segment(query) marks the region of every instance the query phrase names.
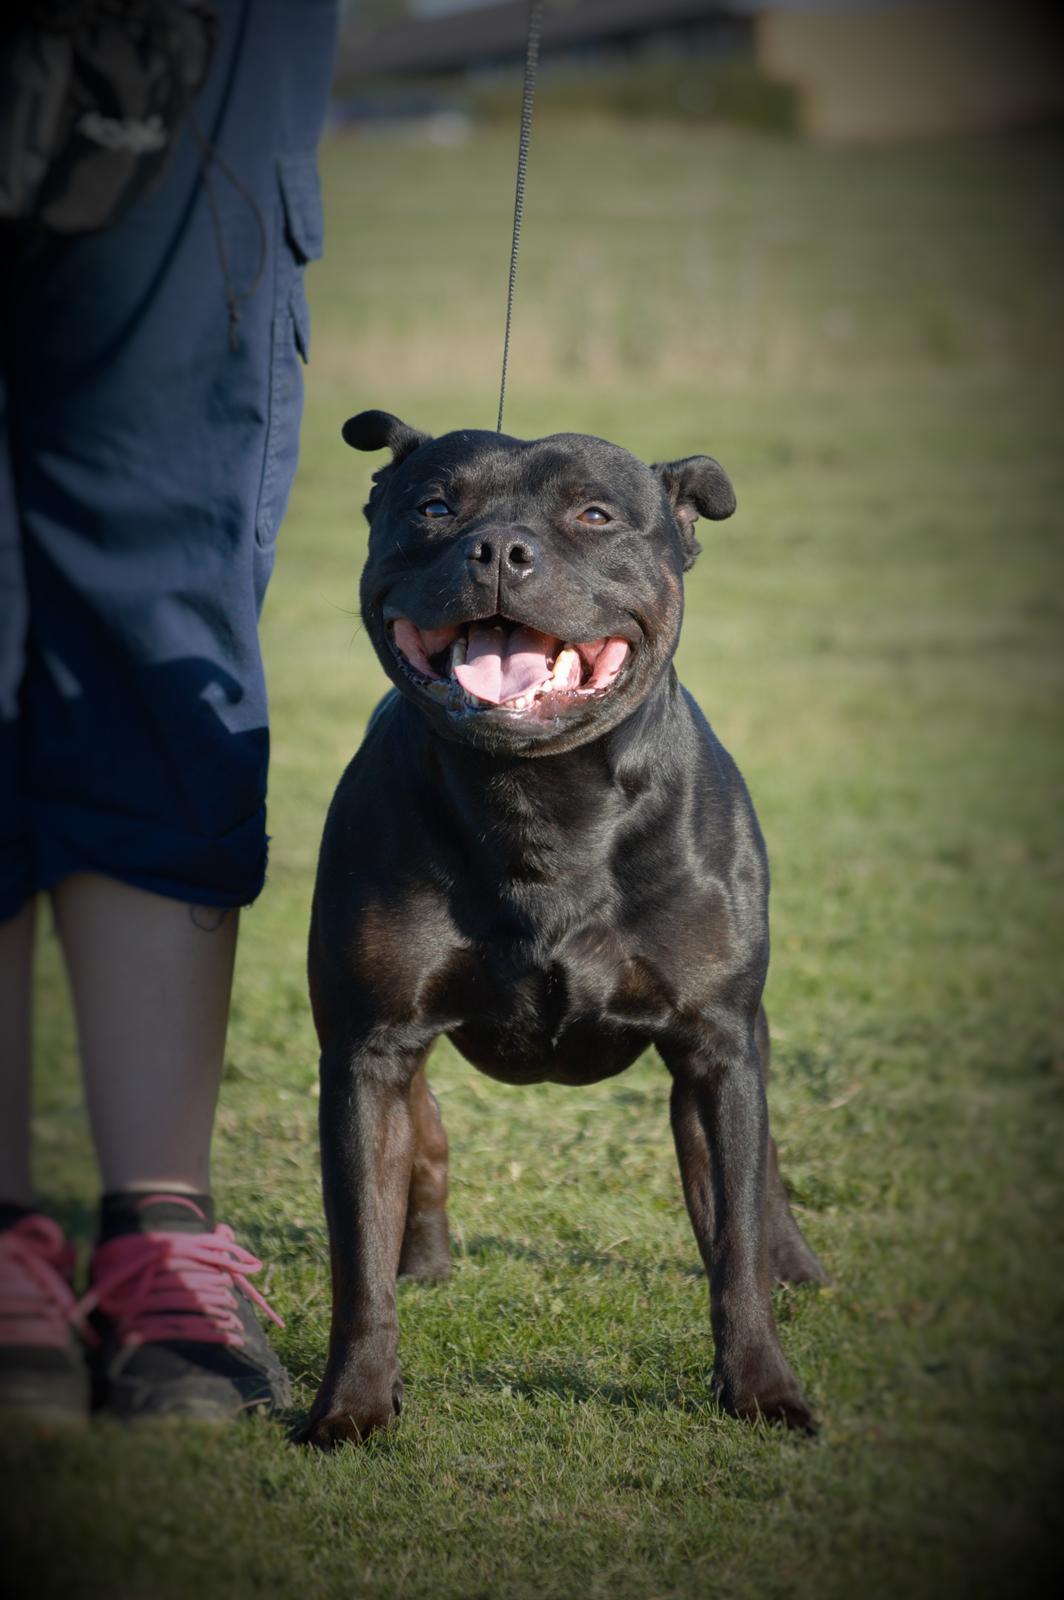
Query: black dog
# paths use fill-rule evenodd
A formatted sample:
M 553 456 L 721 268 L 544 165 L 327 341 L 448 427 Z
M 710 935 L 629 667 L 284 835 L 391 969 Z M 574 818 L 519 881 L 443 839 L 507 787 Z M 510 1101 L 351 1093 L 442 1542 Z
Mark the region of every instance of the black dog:
M 769 1039 L 761 998 L 768 960 L 767 865 L 761 834 L 742 778 L 671 667 L 682 616 L 682 573 L 696 558 L 695 517 L 727 518 L 736 504 L 725 471 L 706 455 L 649 468 L 614 444 L 574 434 L 527 441 L 464 430 L 435 441 L 384 412 L 366 412 L 345 424 L 344 439 L 359 450 L 392 449 L 366 507 L 372 533 L 361 593 L 364 624 L 394 685 L 342 779 L 325 825 L 310 934 L 310 989 L 320 1043 L 323 1182 L 332 1254 L 333 1318 L 327 1371 L 302 1437 L 323 1446 L 388 1427 L 401 1407 L 395 1277 L 440 1277 L 448 1271 L 446 1136 L 423 1070 L 432 1042 L 443 1033 L 481 1070 L 506 1082 L 592 1083 L 623 1071 L 652 1043 L 673 1077 L 671 1115 L 686 1202 L 710 1282 L 715 1392 L 729 1411 L 811 1429 L 812 1415 L 780 1346 L 771 1307 L 771 1282 L 826 1279 L 791 1215 L 769 1132 L 764 1091 Z

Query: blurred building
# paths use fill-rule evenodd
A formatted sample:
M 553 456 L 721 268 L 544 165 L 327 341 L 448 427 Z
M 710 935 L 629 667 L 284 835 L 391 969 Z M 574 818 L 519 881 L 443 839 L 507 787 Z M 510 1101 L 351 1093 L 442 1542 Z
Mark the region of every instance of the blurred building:
M 907 0 L 895 4 L 768 5 L 757 12 L 755 49 L 760 66 L 771 77 L 787 81 L 798 89 L 800 129 L 821 141 L 866 141 L 987 130 L 1058 118 L 1064 110 L 1064 79 L 1058 6 L 1036 0 Z
M 506 67 L 520 62 L 524 57 L 528 18 L 528 0 L 435 6 L 427 15 L 412 6 L 409 13 L 380 18 L 355 10 L 342 31 L 338 75 L 345 81 L 404 75 L 418 76 Z M 712 0 L 552 0 L 546 0 L 541 48 L 545 59 L 590 63 L 624 52 L 658 49 L 696 49 L 704 53 L 751 50 L 754 29 L 749 7 Z
M 549 91 L 551 72 L 582 76 L 590 92 L 613 72 L 633 76 L 669 60 L 685 65 L 684 86 L 659 73 L 661 105 L 653 105 L 654 90 L 618 102 L 622 111 L 638 100 L 642 110 L 724 115 L 774 124 L 783 103 L 796 130 L 816 139 L 840 142 L 883 140 L 1019 125 L 1059 117 L 1064 109 L 1059 6 L 1037 0 L 695 0 L 547 0 L 543 28 L 544 83 Z M 398 2 L 390 8 L 352 11 L 342 31 L 337 81 L 345 92 L 365 96 L 375 84 L 456 86 L 517 70 L 524 55 L 527 0 L 430 0 L 408 11 Z M 699 68 L 718 73 L 722 65 L 745 72 L 746 93 L 701 98 L 691 90 Z M 790 97 L 771 99 L 773 86 Z M 758 79 L 766 93 L 749 92 Z M 670 107 L 670 92 L 684 101 Z

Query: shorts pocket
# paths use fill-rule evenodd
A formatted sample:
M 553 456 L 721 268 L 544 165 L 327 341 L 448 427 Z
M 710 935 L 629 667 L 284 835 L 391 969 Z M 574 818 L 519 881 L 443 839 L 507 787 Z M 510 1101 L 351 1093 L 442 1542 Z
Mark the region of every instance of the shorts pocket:
M 323 224 L 320 188 L 315 153 L 281 157 L 277 164 L 280 199 L 277 228 L 266 445 L 256 520 L 256 537 L 262 547 L 273 544 L 285 511 L 297 463 L 303 397 L 302 363 L 308 361 L 310 346 L 310 318 L 303 281 L 305 264 L 322 255 Z

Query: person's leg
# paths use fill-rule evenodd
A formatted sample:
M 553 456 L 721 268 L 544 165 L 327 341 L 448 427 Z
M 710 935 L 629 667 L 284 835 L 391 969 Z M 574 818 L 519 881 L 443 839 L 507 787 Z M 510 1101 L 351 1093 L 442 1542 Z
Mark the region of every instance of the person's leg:
M 35 926 L 35 894 L 30 865 L 30 823 L 25 789 L 24 734 L 20 704 L 26 656 L 27 597 L 21 531 L 10 446 L 7 381 L 8 341 L 6 322 L 0 329 L 0 1206 L 30 1206 L 33 1198 L 30 1168 L 31 977 Z M 6 301 L 8 287 L 0 264 L 0 297 Z
M 218 53 L 164 180 L 112 228 L 91 236 L 33 242 L 14 264 L 12 294 L 20 313 L 10 370 L 13 440 L 30 612 L 23 709 L 35 887 L 50 890 L 75 873 L 96 872 L 178 902 L 232 908 L 253 902 L 264 879 L 268 718 L 257 625 L 297 454 L 307 333 L 302 267 L 322 249 L 315 152 L 329 78 L 335 7 L 306 0 L 221 0 Z
M 214 1113 L 222 1069 L 238 920 L 237 912 L 189 905 L 85 872 L 64 879 L 54 891 L 56 918 L 71 981 L 89 1113 L 104 1189 L 204 1193 L 210 1189 L 209 1160 Z
M 23 539 L 11 448 L 7 380 L 12 318 L 0 319 L 0 1412 L 63 1422 L 83 1422 L 88 1414 L 89 1384 L 80 1341 L 73 1327 L 77 1314 L 73 1284 L 74 1252 L 58 1223 L 36 1210 L 30 1156 L 32 1028 L 31 982 L 36 916 L 22 698 L 25 677 L 28 611 Z M 0 249 L 0 304 L 10 305 L 6 256 Z
M 31 977 L 35 927 L 35 900 L 29 899 L 18 913 L 0 923 L 0 1204 L 31 1208 L 34 1198 L 30 1164 L 31 1063 L 32 1035 Z
M 206 1183 L 211 1126 L 221 1064 L 238 908 L 257 897 L 265 871 L 266 699 L 256 627 L 295 462 L 308 331 L 301 273 L 321 249 L 315 150 L 329 83 L 336 8 L 333 0 L 218 0 L 219 42 L 209 78 L 164 181 L 113 228 L 88 238 L 34 241 L 11 259 L 13 434 L 29 606 L 26 674 L 19 690 L 30 830 L 29 888 L 53 892 L 74 990 L 91 1112 L 106 1186 L 90 1296 L 107 1331 L 99 1367 L 108 1405 L 129 1414 L 180 1409 L 217 1416 L 284 1395 L 283 1377 L 251 1312 L 256 1262 L 214 1218 Z M 195 927 L 189 906 L 210 907 L 218 933 Z

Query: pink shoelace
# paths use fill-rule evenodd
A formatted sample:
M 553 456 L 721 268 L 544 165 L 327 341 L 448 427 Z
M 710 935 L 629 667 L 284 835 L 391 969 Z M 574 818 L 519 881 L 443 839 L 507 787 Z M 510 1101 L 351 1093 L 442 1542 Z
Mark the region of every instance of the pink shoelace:
M 66 1348 L 73 1327 L 88 1335 L 71 1282 L 76 1254 L 57 1223 L 43 1214 L 30 1214 L 0 1232 L 0 1346 Z
M 211 1232 L 194 1233 L 155 1231 L 117 1236 L 98 1247 L 93 1258 L 93 1284 L 78 1306 L 83 1314 L 96 1308 L 113 1321 L 122 1347 L 175 1340 L 215 1343 L 240 1348 L 246 1343 L 235 1290 L 239 1290 L 279 1327 L 285 1324 L 248 1278 L 262 1269 L 262 1262 L 236 1243 L 232 1229 L 221 1223 Z

